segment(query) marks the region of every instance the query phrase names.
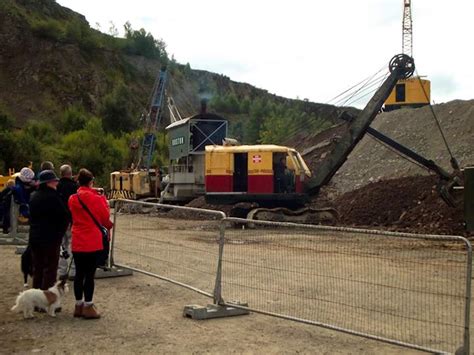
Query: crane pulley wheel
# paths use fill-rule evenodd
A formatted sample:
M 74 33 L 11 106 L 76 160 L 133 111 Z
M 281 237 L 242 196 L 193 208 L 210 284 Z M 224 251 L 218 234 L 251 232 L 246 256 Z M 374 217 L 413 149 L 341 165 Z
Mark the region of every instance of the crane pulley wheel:
M 412 76 L 415 70 L 415 66 L 414 59 L 411 57 L 405 54 L 398 54 L 391 59 L 389 65 L 389 69 L 391 73 L 395 70 L 400 70 L 401 68 L 400 76 L 401 78 L 406 79 Z

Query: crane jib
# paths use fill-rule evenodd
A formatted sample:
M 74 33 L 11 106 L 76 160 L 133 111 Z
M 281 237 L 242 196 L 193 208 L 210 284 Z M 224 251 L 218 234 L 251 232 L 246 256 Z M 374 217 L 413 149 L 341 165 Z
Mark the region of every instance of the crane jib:
M 368 129 L 396 84 L 398 80 L 409 77 L 413 74 L 415 67 L 413 59 L 406 55 L 400 54 L 393 57 L 389 64 L 390 74 L 373 96 L 362 111 L 352 122 L 347 131 L 346 131 L 330 153 L 318 168 L 314 175 L 306 184 L 306 191 L 311 195 L 316 195 L 321 187 L 329 182 L 334 175 L 346 160 L 348 156 L 366 133 Z

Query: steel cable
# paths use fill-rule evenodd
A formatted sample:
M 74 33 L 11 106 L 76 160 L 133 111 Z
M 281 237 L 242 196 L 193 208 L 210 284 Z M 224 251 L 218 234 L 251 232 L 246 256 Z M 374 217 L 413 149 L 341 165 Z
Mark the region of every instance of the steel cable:
M 454 164 L 456 165 L 452 168 L 458 169 L 459 167 L 456 159 L 453 155 L 446 138 L 443 130 L 441 126 L 438 118 L 434 110 L 425 88 L 422 83 L 421 78 L 416 70 L 416 76 L 421 87 L 426 100 L 427 100 L 430 108 L 430 110 L 438 128 L 448 152 L 451 158 L 452 165 Z

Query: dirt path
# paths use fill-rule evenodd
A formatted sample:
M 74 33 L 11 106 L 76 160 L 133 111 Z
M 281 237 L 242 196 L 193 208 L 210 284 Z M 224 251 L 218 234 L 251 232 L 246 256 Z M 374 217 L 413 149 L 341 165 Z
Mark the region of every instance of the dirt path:
M 17 293 L 22 287 L 18 255 L 14 255 L 14 248 L 1 246 L 0 251 L 1 268 L 0 285 L 0 354 L 33 352 L 48 353 L 222 353 L 307 353 L 330 354 L 404 354 L 417 352 L 317 327 L 282 320 L 256 314 L 240 317 L 203 321 L 195 321 L 182 317 L 183 306 L 187 304 L 205 304 L 209 300 L 193 292 L 153 278 L 137 274 L 131 277 L 98 280 L 97 285 L 96 302 L 104 317 L 98 322 L 72 318 L 73 297 L 71 292 L 65 299 L 63 311 L 55 320 L 40 313 L 35 320 L 23 320 L 21 314 L 14 314 L 9 311 Z

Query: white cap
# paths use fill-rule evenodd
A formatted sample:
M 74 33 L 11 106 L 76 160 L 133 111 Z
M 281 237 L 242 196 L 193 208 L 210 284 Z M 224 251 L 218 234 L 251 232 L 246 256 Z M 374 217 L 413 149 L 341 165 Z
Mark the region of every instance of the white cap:
M 28 168 L 29 167 L 25 167 L 21 169 L 19 177 L 22 182 L 26 183 L 30 183 L 34 179 L 35 175 L 32 169 Z

